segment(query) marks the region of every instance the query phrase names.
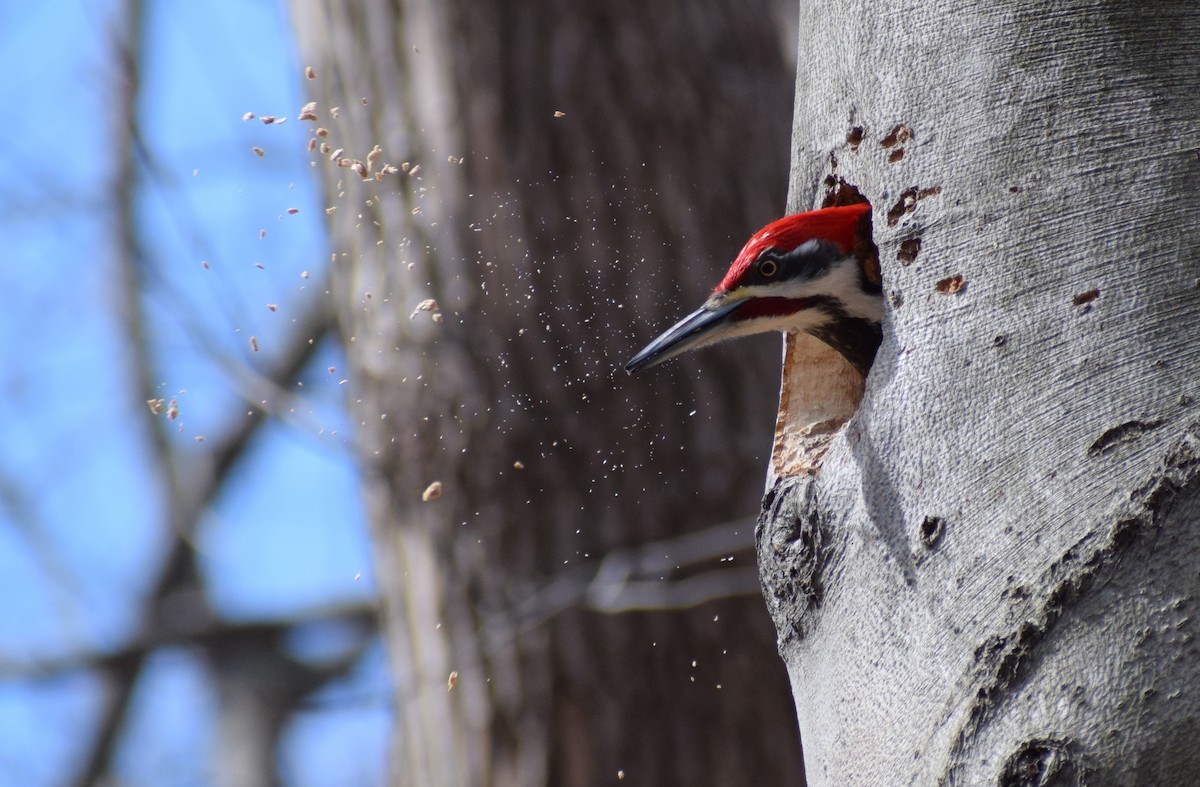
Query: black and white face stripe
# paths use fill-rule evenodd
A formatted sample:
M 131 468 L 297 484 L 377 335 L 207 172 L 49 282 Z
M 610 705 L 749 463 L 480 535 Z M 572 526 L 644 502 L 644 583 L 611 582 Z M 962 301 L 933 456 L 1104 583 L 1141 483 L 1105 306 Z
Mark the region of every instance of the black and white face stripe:
M 774 284 L 786 280 L 810 280 L 819 278 L 827 273 L 844 256 L 835 244 L 813 239 L 808 241 L 789 251 L 781 251 L 774 248 L 767 248 L 762 251 L 741 281 L 742 286 L 753 286 Z
M 737 298 L 778 298 L 809 301 L 815 299 L 839 302 L 841 314 L 847 317 L 877 323 L 882 322 L 884 310 L 880 287 L 866 279 L 857 257 L 844 255 L 836 245 L 813 239 L 786 253 L 766 249 L 742 278 L 738 287 L 725 295 Z M 808 330 L 814 327 L 811 320 L 800 318 L 798 313 L 796 324 L 777 328 L 783 330 Z M 774 330 L 775 325 L 760 330 Z

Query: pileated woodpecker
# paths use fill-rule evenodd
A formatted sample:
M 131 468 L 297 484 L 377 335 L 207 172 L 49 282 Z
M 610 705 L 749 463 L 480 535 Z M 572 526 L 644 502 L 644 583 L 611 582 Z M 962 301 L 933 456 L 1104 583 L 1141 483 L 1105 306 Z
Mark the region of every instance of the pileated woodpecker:
M 880 343 L 884 306 L 877 274 L 869 274 L 865 247 L 869 247 L 869 225 L 870 205 L 864 203 L 828 208 L 788 216 L 771 223 L 751 237 L 705 303 L 647 345 L 624 368 L 632 374 L 689 350 L 730 338 L 771 331 L 810 333 L 842 354 L 865 377 Z

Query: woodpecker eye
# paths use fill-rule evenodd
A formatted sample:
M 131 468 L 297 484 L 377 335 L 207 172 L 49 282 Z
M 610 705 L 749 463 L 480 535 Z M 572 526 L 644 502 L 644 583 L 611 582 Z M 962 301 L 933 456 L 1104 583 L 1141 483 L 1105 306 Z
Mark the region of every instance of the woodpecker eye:
M 773 277 L 778 271 L 779 267 L 777 262 L 771 259 L 764 259 L 758 263 L 758 270 L 761 275 L 768 278 Z

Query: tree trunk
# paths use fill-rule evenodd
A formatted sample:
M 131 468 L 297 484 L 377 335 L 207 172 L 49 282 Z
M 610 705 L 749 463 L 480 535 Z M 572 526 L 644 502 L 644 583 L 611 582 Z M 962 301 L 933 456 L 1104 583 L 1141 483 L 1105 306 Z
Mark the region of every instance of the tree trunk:
M 751 230 L 779 214 L 785 182 L 791 75 L 767 1 L 732 4 L 713 0 L 670 7 L 635 2 L 376 0 L 361 4 L 295 2 L 301 49 L 316 75 L 309 84 L 330 149 L 314 158 L 328 185 L 334 248 L 331 282 L 349 359 L 353 409 L 397 701 L 396 782 L 417 785 L 586 785 L 627 777 L 634 784 L 799 784 L 802 772 L 793 711 L 752 566 L 752 520 L 769 449 L 777 362 L 767 342 L 698 357 L 634 382 L 619 369 L 637 347 L 703 297 Z M 355 159 L 372 173 L 388 162 L 402 171 L 362 180 Z M 421 501 L 433 481 L 441 482 L 441 499 Z M 349 167 L 328 160 L 338 148 Z
M 1200 7 L 1191 2 L 846 2 L 802 4 L 791 208 L 808 208 L 832 190 L 855 187 L 871 201 L 890 315 L 859 413 L 833 443 L 817 478 L 781 478 L 767 495 L 758 533 L 760 568 L 794 691 L 810 784 L 1185 784 L 1200 774 L 1200 660 L 1195 639 L 1200 624 L 1200 291 Z

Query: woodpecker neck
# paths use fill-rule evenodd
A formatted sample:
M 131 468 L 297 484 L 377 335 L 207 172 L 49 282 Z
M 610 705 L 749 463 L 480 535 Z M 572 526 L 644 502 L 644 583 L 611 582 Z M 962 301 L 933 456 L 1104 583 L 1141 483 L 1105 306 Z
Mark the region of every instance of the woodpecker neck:
M 865 378 L 874 360 L 878 348 L 882 340 L 882 324 L 877 321 L 863 319 L 848 315 L 834 302 L 824 307 L 833 314 L 833 321 L 810 330 L 811 334 L 840 353 L 861 376 Z

